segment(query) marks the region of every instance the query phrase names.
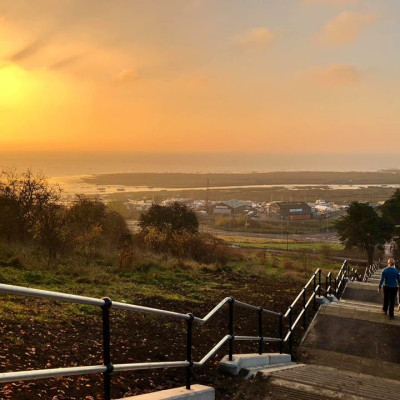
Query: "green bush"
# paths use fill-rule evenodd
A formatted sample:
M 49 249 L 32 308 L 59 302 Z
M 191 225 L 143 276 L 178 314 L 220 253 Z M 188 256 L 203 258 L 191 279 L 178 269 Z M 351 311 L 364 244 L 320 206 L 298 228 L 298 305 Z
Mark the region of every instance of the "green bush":
M 234 229 L 235 228 L 246 227 L 247 217 L 242 215 L 232 216 L 228 216 L 222 215 L 215 218 L 215 227 L 220 228 Z
M 197 234 L 160 231 L 154 228 L 149 228 L 136 236 L 134 240 L 137 244 L 145 249 L 158 253 L 165 253 L 178 258 L 187 259 L 191 259 L 198 262 L 208 264 L 215 263 L 219 265 L 227 263 L 234 255 L 232 250 L 221 240 L 209 234 Z

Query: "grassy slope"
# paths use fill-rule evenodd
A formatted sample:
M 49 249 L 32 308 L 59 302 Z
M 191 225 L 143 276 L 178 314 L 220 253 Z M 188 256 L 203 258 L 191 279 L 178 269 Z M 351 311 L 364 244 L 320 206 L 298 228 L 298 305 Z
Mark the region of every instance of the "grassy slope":
M 303 260 L 274 257 L 263 258 L 253 252 L 243 255 L 225 267 L 206 266 L 152 255 L 141 255 L 134 268 L 122 270 L 108 266 L 86 267 L 66 265 L 49 270 L 41 267 L 40 263 L 27 256 L 20 256 L 20 266 L 11 251 L 3 252 L 0 261 L 0 282 L 96 297 L 109 296 L 114 300 L 205 316 L 223 297 L 232 296 L 243 301 L 277 311 L 284 311 L 295 297 L 319 261 L 307 259 Z M 92 307 L 37 299 L 7 296 L 0 299 L 0 334 L 3 339 L 0 344 L 0 372 L 19 369 L 101 364 L 101 325 L 100 310 Z M 178 321 L 134 313 L 112 311 L 112 355 L 114 363 L 172 360 L 185 360 L 185 324 Z M 0 385 L 0 398 L 17 400 L 29 398 L 64 399 L 101 399 L 101 377 L 96 376 L 37 381 L 27 384 Z M 117 374 L 113 379 L 113 397 L 118 397 L 184 385 L 184 370 L 168 370 L 166 371 L 140 372 Z M 195 370 L 195 382 L 212 385 L 217 388 L 217 399 L 230 399 L 246 383 L 217 373 L 217 362 L 228 350 L 222 349 L 206 366 Z M 227 309 L 223 309 L 210 323 L 194 329 L 194 359 L 198 360 L 221 338 L 227 333 Z M 257 335 L 256 312 L 254 317 L 239 309 L 235 314 L 235 334 Z M 264 321 L 265 335 L 277 336 L 277 320 L 269 318 Z M 256 343 L 236 344 L 237 352 L 256 352 Z M 270 345 L 269 350 L 276 351 L 276 347 Z

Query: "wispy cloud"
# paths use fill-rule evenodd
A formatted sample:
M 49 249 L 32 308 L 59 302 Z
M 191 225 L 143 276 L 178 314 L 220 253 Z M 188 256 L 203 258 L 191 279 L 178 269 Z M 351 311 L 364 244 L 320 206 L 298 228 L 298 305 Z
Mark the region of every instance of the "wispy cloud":
M 357 4 L 362 2 L 364 0 L 301 0 L 302 3 L 307 4 L 321 4 L 326 5 L 341 6 L 345 6 Z
M 235 44 L 239 47 L 244 50 L 257 50 L 264 49 L 273 43 L 276 37 L 276 34 L 272 32 L 267 28 L 263 27 L 254 28 L 241 35 L 236 36 L 234 39 Z
M 361 82 L 362 78 L 362 72 L 355 67 L 347 64 L 334 64 L 327 67 L 316 67 L 310 70 L 310 76 L 311 80 L 315 82 L 321 86 L 327 87 L 344 86 L 348 86 L 355 85 Z
M 21 62 L 33 56 L 37 53 L 47 44 L 49 40 L 49 36 L 44 36 L 30 42 L 30 43 L 24 46 L 9 56 L 8 60 L 12 62 Z
M 141 77 L 139 73 L 133 69 L 124 69 L 114 76 L 113 81 L 117 83 L 129 83 L 137 81 L 141 79 Z
M 380 19 L 380 13 L 352 12 L 344 11 L 332 20 L 328 22 L 316 36 L 316 39 L 320 44 L 332 46 L 339 45 L 345 45 L 355 41 L 361 33 L 365 31 L 369 27 L 373 25 Z
M 71 56 L 62 59 L 56 62 L 49 67 L 49 69 L 54 70 L 63 70 L 75 64 L 81 60 L 85 55 L 87 53 L 83 53 Z

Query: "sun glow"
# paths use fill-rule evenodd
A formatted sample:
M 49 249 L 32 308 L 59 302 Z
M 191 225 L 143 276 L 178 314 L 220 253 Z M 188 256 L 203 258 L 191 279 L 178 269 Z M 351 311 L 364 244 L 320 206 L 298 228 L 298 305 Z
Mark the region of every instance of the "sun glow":
M 31 83 L 25 72 L 21 69 L 17 67 L 13 66 L 5 66 L 0 69 L 0 105 L 11 106 L 22 103 L 24 98 L 31 90 Z

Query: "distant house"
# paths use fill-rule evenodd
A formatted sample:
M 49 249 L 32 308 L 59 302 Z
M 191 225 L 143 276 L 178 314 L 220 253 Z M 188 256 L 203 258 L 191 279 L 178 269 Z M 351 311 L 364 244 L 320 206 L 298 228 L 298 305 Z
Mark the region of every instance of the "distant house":
M 283 219 L 296 220 L 306 220 L 311 219 L 311 207 L 307 203 L 303 202 L 274 202 L 270 203 L 268 208 L 270 215 L 274 215 L 278 217 Z
M 146 211 L 153 205 L 153 201 L 149 200 L 131 200 L 131 199 L 126 203 L 125 203 L 127 208 L 130 209 L 140 211 Z
M 248 207 L 248 202 L 241 201 L 237 200 L 229 200 L 225 201 L 219 202 L 215 204 L 213 210 L 213 214 L 217 214 L 234 215 L 242 214 L 244 210 Z

